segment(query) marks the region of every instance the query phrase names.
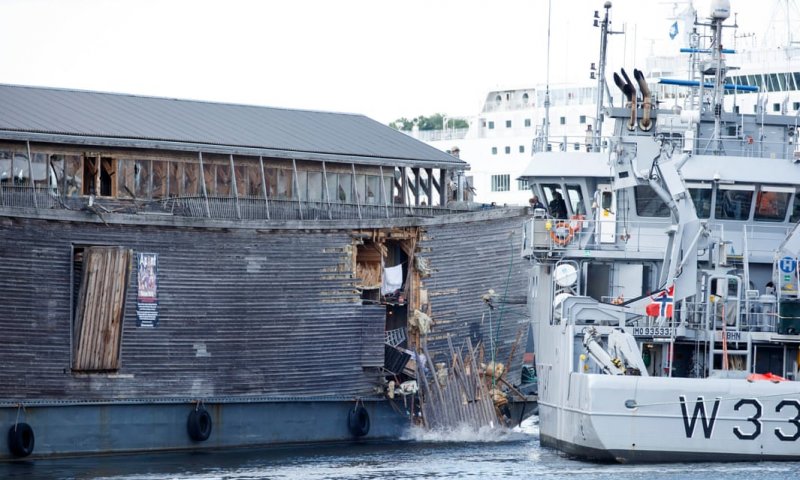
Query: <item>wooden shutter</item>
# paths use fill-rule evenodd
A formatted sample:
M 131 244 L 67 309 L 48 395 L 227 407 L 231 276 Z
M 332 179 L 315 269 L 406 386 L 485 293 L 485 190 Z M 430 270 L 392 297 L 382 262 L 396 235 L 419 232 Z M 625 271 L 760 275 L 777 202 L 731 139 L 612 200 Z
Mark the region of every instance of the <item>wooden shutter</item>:
M 119 354 L 124 313 L 125 295 L 129 279 L 132 251 L 123 247 L 88 247 L 84 252 L 81 284 L 77 304 L 74 333 L 74 356 L 73 369 L 80 371 L 96 371 L 115 370 L 119 368 Z

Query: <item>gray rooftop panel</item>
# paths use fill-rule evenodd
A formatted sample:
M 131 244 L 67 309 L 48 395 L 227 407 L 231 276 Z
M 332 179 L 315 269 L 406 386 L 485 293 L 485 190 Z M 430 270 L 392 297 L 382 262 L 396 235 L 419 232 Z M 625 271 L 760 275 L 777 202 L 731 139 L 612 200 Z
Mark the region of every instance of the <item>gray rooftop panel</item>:
M 364 163 L 456 168 L 463 168 L 467 165 L 462 161 L 362 115 L 286 109 L 73 90 L 9 85 L 0 85 L 0 138 L 126 147 L 163 148 L 231 153 L 245 153 Z

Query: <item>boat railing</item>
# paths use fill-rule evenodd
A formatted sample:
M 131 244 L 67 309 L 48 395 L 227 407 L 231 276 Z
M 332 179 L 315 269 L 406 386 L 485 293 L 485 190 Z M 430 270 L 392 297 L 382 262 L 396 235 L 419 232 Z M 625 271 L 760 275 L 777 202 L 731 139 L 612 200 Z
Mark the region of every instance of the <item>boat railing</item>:
M 133 198 L 128 199 L 88 196 L 62 196 L 53 187 L 12 186 L 4 185 L 0 187 L 0 207 L 31 209 L 56 209 L 90 211 L 99 214 L 117 213 L 134 214 L 155 214 L 202 218 L 242 220 L 348 220 L 411 217 L 431 217 L 473 211 L 477 206 L 460 203 L 442 205 L 369 204 L 346 203 L 289 199 L 267 199 L 249 196 L 189 196 L 173 197 L 143 201 Z
M 533 152 L 552 152 L 583 153 L 595 151 L 592 149 L 594 138 L 591 131 L 581 135 L 570 135 L 542 137 L 533 138 L 532 146 Z M 604 152 L 609 152 L 610 137 L 599 137 L 599 151 Z
M 644 315 L 633 315 L 627 322 L 628 326 L 637 327 L 662 327 L 670 329 L 676 329 L 682 326 L 689 330 L 712 331 L 741 332 L 778 332 L 778 318 L 775 308 L 774 296 L 772 301 L 749 301 L 730 299 L 726 301 L 720 300 L 712 303 L 699 300 L 683 300 L 673 307 L 674 315 L 670 317 L 655 317 Z
M 597 221 L 580 218 L 560 219 L 545 217 L 538 218 L 534 217 L 525 221 L 523 235 L 523 256 L 552 256 L 554 251 L 569 256 L 570 251 L 579 250 L 582 257 L 586 251 L 598 251 L 617 252 L 621 251 L 655 255 L 662 258 L 667 242 L 667 237 L 664 233 L 667 226 L 663 221 L 647 221 L 627 222 L 623 225 L 615 221 Z

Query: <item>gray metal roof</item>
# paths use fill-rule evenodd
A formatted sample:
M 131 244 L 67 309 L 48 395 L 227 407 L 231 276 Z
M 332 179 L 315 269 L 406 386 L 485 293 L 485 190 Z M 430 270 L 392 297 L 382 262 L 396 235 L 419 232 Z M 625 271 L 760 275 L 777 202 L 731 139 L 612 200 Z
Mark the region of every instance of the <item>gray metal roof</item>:
M 133 148 L 150 148 L 270 156 L 274 157 L 436 168 L 466 168 L 464 162 L 363 115 L 298 110 L 97 92 L 0 84 L 0 138 L 6 139 Z

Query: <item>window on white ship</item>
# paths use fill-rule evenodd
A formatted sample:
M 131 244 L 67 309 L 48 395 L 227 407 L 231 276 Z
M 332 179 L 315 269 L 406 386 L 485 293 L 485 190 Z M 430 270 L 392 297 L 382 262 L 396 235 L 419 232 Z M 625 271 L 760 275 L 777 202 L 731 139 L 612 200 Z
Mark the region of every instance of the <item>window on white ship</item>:
M 75 247 L 73 251 L 73 285 L 77 292 L 72 325 L 73 346 L 72 371 L 87 372 L 110 371 L 119 369 L 119 356 L 125 305 L 125 295 L 129 281 L 132 250 L 123 247 L 111 246 L 93 246 L 89 247 Z
M 720 185 L 717 189 L 715 200 L 715 218 L 719 219 L 742 220 L 747 220 L 750 216 L 751 207 L 754 187 L 743 185 Z
M 656 193 L 653 189 L 648 186 L 636 186 L 634 191 L 637 215 L 640 217 L 666 217 L 670 215 L 669 209 L 662 199 Z
M 580 144 L 578 143 L 574 143 L 573 147 L 575 151 L 579 151 L 580 149 Z
M 773 106 L 773 111 L 776 112 L 780 112 L 781 108 L 780 103 L 774 103 Z
M 507 129 L 512 127 L 512 121 L 510 120 L 506 120 L 505 124 Z
M 528 180 L 526 179 L 517 179 L 517 190 L 520 191 L 524 191 L 530 189 L 530 185 Z
M 561 125 L 565 125 L 566 123 L 566 118 L 562 116 L 561 118 L 560 116 L 560 123 Z
M 525 152 L 525 148 L 524 145 L 519 145 L 519 153 L 523 153 Z
M 505 146 L 505 150 L 504 148 L 505 154 L 510 154 L 511 148 L 510 150 L 510 146 Z
M 524 126 L 526 127 L 530 127 L 531 125 L 531 119 L 527 118 L 524 121 Z
M 712 189 L 712 185 L 709 183 L 699 183 L 695 184 L 688 184 L 690 194 L 695 207 L 698 218 L 709 218 L 711 213 Z
M 529 100 L 529 96 L 528 93 L 524 93 L 522 96 L 522 99 L 523 103 L 527 104 Z
M 785 220 L 791 193 L 795 192 L 793 187 L 780 187 L 762 186 L 756 197 L 756 207 L 754 217 L 755 220 L 764 221 L 781 222 Z
M 579 119 L 579 123 L 581 124 L 585 124 L 586 122 L 586 115 L 580 115 Z
M 800 102 L 793 102 L 792 107 L 794 111 L 800 110 Z
M 497 147 L 492 147 L 491 151 L 492 155 L 496 155 L 498 152 Z
M 794 80 L 795 86 L 798 88 L 800 88 L 800 72 L 794 72 L 791 74 Z
M 502 98 L 500 94 L 496 95 L 495 100 L 496 103 L 499 104 L 502 102 Z
M 497 192 L 506 191 L 510 190 L 510 174 L 504 174 L 502 175 L 491 175 L 491 190 Z
M 488 128 L 490 129 L 494 129 L 494 121 L 489 121 L 488 124 Z

